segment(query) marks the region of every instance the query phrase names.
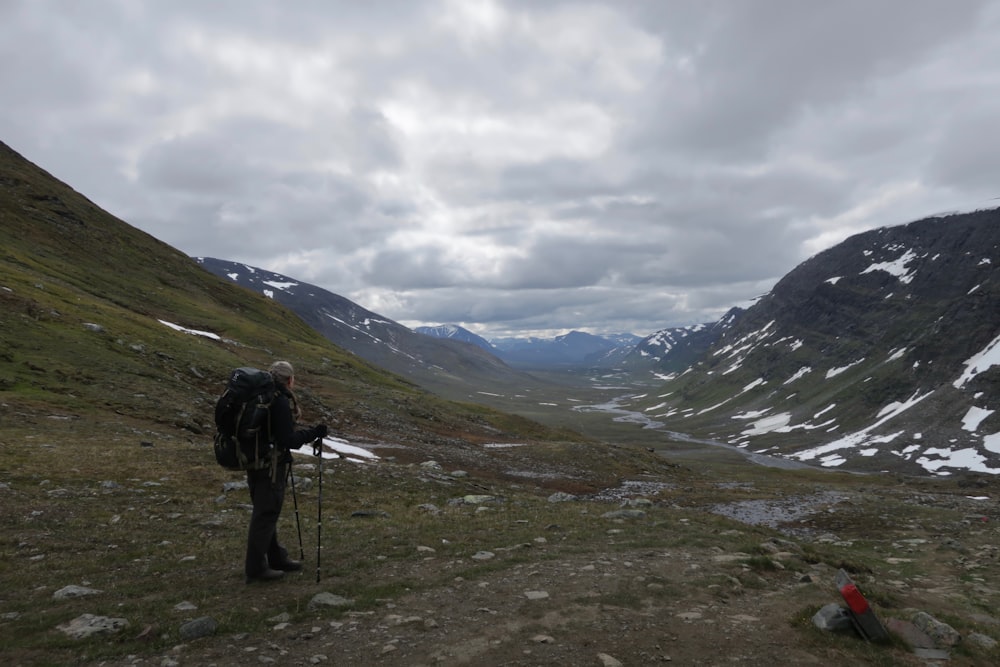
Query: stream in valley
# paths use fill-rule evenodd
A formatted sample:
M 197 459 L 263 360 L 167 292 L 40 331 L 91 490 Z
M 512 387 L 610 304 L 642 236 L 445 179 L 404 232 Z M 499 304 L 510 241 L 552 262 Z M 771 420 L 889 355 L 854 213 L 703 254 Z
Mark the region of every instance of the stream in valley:
M 819 469 L 814 466 L 780 457 L 767 455 L 754 452 L 719 441 L 695 438 L 683 433 L 666 430 L 663 422 L 657 421 L 642 413 L 624 408 L 621 404 L 625 397 L 620 397 L 606 403 L 576 406 L 572 410 L 580 412 L 600 412 L 613 415 L 613 421 L 620 423 L 633 423 L 644 429 L 650 429 L 662 432 L 670 439 L 687 443 L 724 448 L 740 454 L 750 462 L 764 466 L 785 469 L 805 469 L 814 468 Z

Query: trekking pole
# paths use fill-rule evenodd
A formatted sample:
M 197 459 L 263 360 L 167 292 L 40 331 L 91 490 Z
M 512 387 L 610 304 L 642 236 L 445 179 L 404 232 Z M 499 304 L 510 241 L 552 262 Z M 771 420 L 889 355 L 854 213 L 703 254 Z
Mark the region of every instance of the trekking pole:
M 322 520 L 322 496 L 323 474 L 323 442 L 322 438 L 318 438 L 313 442 L 314 454 L 319 456 L 319 474 L 317 504 L 317 542 L 316 565 L 316 582 L 320 583 L 321 548 L 322 544 L 321 538 Z
M 298 542 L 300 549 L 300 560 L 304 560 L 304 552 L 301 527 L 300 519 L 297 501 L 297 496 L 295 488 L 294 474 L 292 471 L 291 465 L 290 464 L 287 473 L 288 479 L 290 477 L 295 517 L 298 534 Z

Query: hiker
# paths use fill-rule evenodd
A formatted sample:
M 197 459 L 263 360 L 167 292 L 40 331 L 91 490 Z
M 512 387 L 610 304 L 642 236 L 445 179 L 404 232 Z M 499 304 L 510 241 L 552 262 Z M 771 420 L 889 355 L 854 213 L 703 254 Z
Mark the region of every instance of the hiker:
M 310 428 L 298 429 L 295 424 L 301 413 L 293 392 L 294 374 L 292 365 L 286 361 L 276 361 L 269 368 L 277 390 L 270 408 L 270 435 L 272 447 L 267 465 L 247 470 L 247 481 L 252 501 L 253 509 L 248 531 L 245 570 L 247 583 L 280 579 L 288 572 L 302 570 L 302 563 L 289 558 L 287 550 L 280 544 L 277 534 L 277 524 L 283 504 L 287 476 L 292 459 L 290 451 L 316 439 L 325 437 L 329 429 L 322 423 Z

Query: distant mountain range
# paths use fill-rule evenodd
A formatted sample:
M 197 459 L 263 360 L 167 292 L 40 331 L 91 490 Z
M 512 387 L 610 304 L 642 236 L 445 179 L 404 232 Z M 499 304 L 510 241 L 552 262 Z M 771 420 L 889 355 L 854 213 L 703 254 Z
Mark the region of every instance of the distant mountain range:
M 458 325 L 446 325 L 417 327 L 415 331 L 431 336 L 469 342 L 491 352 L 513 367 L 531 369 L 598 367 L 608 367 L 616 365 L 629 354 L 641 339 L 630 333 L 599 336 L 585 332 L 575 331 L 549 339 L 534 337 L 525 338 L 509 337 L 487 340 Z
M 214 258 L 199 257 L 194 259 L 209 272 L 279 302 L 294 312 L 329 341 L 373 364 L 407 378 L 416 384 L 446 396 L 467 398 L 479 391 L 506 391 L 540 384 L 536 378 L 512 368 L 486 350 L 456 338 L 446 339 L 423 335 L 332 292 L 287 276 L 237 262 Z
M 451 324 L 452 325 L 422 326 L 415 329 L 416 332 L 436 338 L 455 340 L 475 345 L 493 354 L 496 352 L 496 348 L 486 339 L 460 326 Z
M 275 300 L 289 308 L 330 341 L 376 365 L 409 378 L 424 387 L 450 395 L 465 393 L 536 384 L 538 379 L 520 371 L 534 369 L 606 367 L 616 364 L 629 355 L 640 338 L 630 333 L 604 337 L 576 331 L 552 339 L 530 338 L 505 338 L 489 341 L 457 325 L 409 328 L 381 315 L 368 310 L 344 297 L 291 277 L 241 263 L 216 258 L 196 257 L 195 261 L 212 273 Z

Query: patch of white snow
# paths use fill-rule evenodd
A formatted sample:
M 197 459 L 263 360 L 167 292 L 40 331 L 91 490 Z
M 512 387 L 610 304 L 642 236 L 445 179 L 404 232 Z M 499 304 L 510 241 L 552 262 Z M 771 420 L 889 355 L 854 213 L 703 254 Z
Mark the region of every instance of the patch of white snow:
M 962 428 L 967 431 L 975 432 L 982 421 L 994 413 L 994 410 L 989 410 L 973 406 L 967 412 L 962 421 Z

